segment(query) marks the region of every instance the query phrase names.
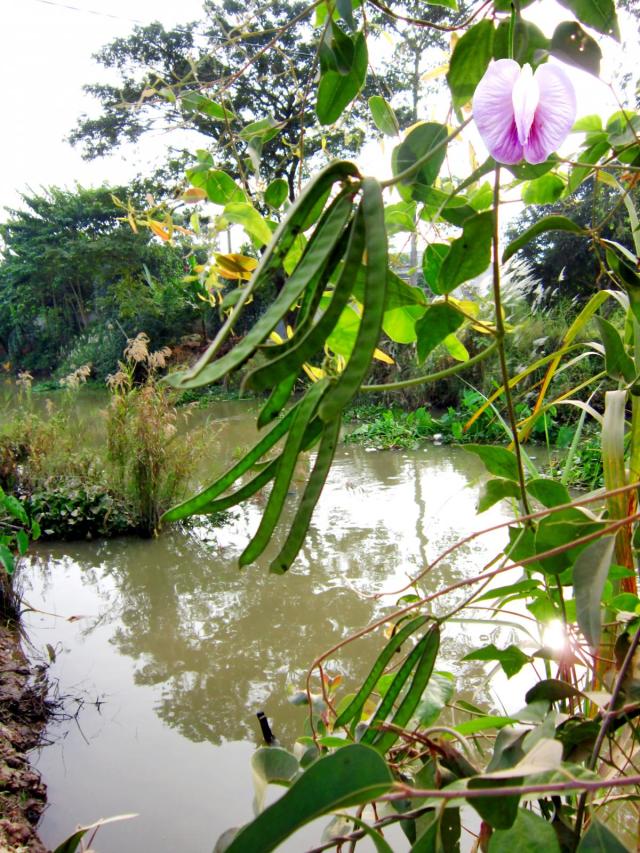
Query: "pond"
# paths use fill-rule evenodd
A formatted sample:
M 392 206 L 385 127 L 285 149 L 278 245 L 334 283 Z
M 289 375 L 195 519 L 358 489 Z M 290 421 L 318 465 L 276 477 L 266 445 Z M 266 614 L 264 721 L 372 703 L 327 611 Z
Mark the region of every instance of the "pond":
M 71 717 L 49 726 L 50 744 L 40 750 L 36 762 L 48 787 L 49 805 L 40 827 L 44 843 L 55 847 L 77 824 L 132 811 L 139 817 L 102 828 L 95 844 L 102 853 L 211 851 L 219 834 L 252 818 L 251 753 L 261 741 L 256 712 L 265 711 L 280 742 L 288 748 L 302 733 L 307 710 L 289 703 L 287 694 L 303 686 L 308 666 L 318 654 L 392 609 L 402 589 L 429 561 L 464 536 L 505 519 L 509 507 L 499 504 L 476 519 L 475 506 L 483 469 L 477 458 L 461 449 L 428 445 L 416 451 L 373 452 L 341 445 L 302 552 L 288 576 L 268 575 L 271 548 L 258 563 L 239 572 L 236 561 L 260 518 L 261 498 L 234 510 L 224 526 L 168 530 L 155 540 L 128 539 L 38 545 L 21 573 L 25 599 L 34 611 L 26 614 L 25 625 L 33 646 L 54 658 L 50 673 Z M 460 663 L 462 656 L 482 642 L 523 642 L 515 628 L 503 627 L 487 618 L 487 622 L 450 624 L 437 666 L 453 673 L 472 701 L 496 709 L 500 679 L 488 683 L 487 670 L 479 663 Z M 252 441 L 255 409 L 249 401 L 209 407 L 206 417 L 217 438 L 205 467 L 218 470 L 236 449 Z M 504 529 L 463 545 L 427 579 L 423 588 L 435 589 L 472 575 L 499 548 Z M 330 674 L 343 673 L 346 693 L 363 677 L 385 640 L 380 630 L 342 651 Z M 281 849 L 300 851 L 316 844 L 321 831 L 312 826 Z M 510 684 L 516 706 L 524 695 L 516 677 Z M 405 849 L 399 834 L 393 849 Z

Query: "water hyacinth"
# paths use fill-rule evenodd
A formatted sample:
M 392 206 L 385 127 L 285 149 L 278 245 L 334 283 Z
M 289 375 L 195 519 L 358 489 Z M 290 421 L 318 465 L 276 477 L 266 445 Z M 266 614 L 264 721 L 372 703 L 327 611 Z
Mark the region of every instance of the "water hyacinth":
M 491 63 L 476 89 L 473 99 L 473 115 L 478 130 L 488 150 L 497 162 L 507 165 L 516 164 L 523 160 L 531 164 L 541 164 L 565 140 L 573 125 L 576 113 L 576 100 L 573 86 L 561 67 L 551 64 L 542 64 L 534 73 L 528 63 L 522 67 L 513 59 L 500 59 Z

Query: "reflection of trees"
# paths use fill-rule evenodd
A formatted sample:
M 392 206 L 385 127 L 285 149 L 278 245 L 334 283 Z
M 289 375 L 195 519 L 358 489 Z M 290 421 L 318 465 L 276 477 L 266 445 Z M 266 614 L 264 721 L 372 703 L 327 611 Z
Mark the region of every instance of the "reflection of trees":
M 207 538 L 201 531 L 173 531 L 154 541 L 125 540 L 103 544 L 78 544 L 72 555 L 83 570 L 83 582 L 91 584 L 106 602 L 102 621 L 116 625 L 112 639 L 118 650 L 136 661 L 135 683 L 157 688 L 156 710 L 162 721 L 193 741 L 251 738 L 258 732 L 254 714 L 262 708 L 273 721 L 277 736 L 286 744 L 301 733 L 306 712 L 285 702 L 288 681 L 299 687 L 309 664 L 321 652 L 381 614 L 379 603 L 357 597 L 348 584 L 370 591 L 380 589 L 399 565 L 414 573 L 423 567 L 428 540 L 457 536 L 424 525 L 445 492 L 440 483 L 453 475 L 458 489 L 462 476 L 444 455 L 349 452 L 340 453 L 295 570 L 285 577 L 272 577 L 266 570 L 278 546 L 273 544 L 258 564 L 239 573 L 235 561 L 259 521 L 260 507 L 252 503 L 233 511 L 237 519 Z M 346 649 L 339 663 L 347 677 L 345 689 L 350 690 L 363 678 L 382 642 L 380 633 Z M 473 572 L 474 568 L 466 559 L 448 576 L 440 572 L 433 585 Z M 301 492 L 298 486 L 287 511 L 289 519 Z

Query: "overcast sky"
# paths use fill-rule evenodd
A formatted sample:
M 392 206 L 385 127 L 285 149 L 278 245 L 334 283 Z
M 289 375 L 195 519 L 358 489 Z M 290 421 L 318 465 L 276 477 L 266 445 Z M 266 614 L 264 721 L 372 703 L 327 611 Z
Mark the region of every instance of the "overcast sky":
M 126 153 L 85 163 L 79 152 L 64 141 L 82 113 L 96 114 L 96 102 L 82 93 L 82 85 L 104 79 L 104 71 L 90 58 L 98 49 L 116 37 L 126 37 L 137 23 L 146 24 L 158 19 L 167 27 L 199 18 L 203 0 L 47 0 L 0 0 L 0 78 L 3 82 L 3 130 L 0 145 L 0 208 L 18 203 L 20 190 L 52 185 L 73 186 L 74 180 L 86 185 L 125 180 L 140 171 L 140 152 L 131 147 Z
M 2 208 L 18 204 L 20 191 L 54 185 L 72 187 L 75 180 L 86 186 L 125 181 L 145 168 L 153 150 L 157 150 L 166 143 L 164 136 L 151 142 L 144 136 L 139 147 L 130 146 L 123 152 L 88 163 L 64 140 L 82 113 L 96 114 L 96 102 L 82 94 L 82 85 L 104 79 L 105 72 L 92 59 L 92 54 L 115 37 L 128 35 L 136 23 L 146 24 L 158 19 L 167 27 L 198 18 L 203 0 L 0 0 L 0 70 L 3 83 L 3 107 L 5 119 L 0 150 L 0 218 L 6 217 Z M 579 115 L 599 111 L 607 114 L 615 109 L 615 101 L 604 85 L 588 75 L 577 72 L 574 76 L 578 91 Z M 557 21 L 569 18 L 566 11 L 550 1 L 536 11 L 535 22 L 550 36 Z M 608 39 L 602 39 L 608 58 L 604 65 L 604 77 L 610 78 L 621 49 Z M 379 155 L 371 160 L 371 171 L 378 171 L 387 160 Z M 625 50 L 626 60 L 631 63 L 631 54 Z M 524 16 L 531 17 L 531 10 L 527 9 Z

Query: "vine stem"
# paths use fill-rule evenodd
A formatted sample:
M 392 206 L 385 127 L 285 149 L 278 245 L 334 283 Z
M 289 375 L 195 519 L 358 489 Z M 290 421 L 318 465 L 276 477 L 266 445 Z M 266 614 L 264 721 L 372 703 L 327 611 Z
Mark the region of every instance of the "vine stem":
M 388 383 L 369 385 L 362 385 L 360 390 L 364 392 L 373 392 L 395 390 L 413 386 L 442 379 L 454 375 L 483 360 L 495 351 L 497 344 L 493 342 L 481 352 L 466 361 L 433 373 L 394 382 Z
M 511 391 L 504 344 L 505 336 L 501 295 L 501 283 L 499 241 L 500 171 L 499 164 L 495 169 L 494 192 L 493 259 L 493 294 L 495 311 L 496 339 L 508 417 L 512 434 L 512 441 L 516 458 L 521 496 L 522 509 L 526 515 L 530 515 L 530 508 L 527 497 L 523 463 L 517 424 Z
M 612 721 L 619 713 L 614 707 L 622 689 L 624 680 L 628 673 L 629 669 L 632 665 L 634 656 L 640 642 L 640 628 L 638 628 L 626 654 L 613 688 L 609 705 L 610 709 L 604 713 L 600 729 L 589 760 L 588 767 L 591 771 L 595 768 L 599 754 Z M 576 814 L 575 833 L 579 838 L 585 814 L 588 789 L 580 797 Z

